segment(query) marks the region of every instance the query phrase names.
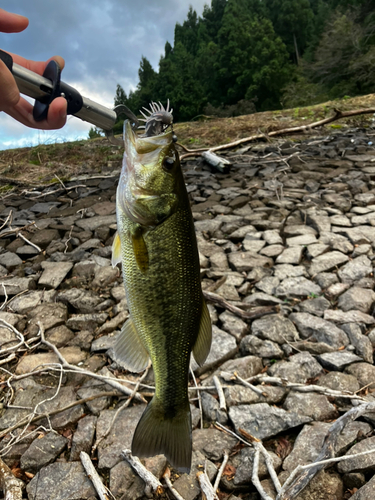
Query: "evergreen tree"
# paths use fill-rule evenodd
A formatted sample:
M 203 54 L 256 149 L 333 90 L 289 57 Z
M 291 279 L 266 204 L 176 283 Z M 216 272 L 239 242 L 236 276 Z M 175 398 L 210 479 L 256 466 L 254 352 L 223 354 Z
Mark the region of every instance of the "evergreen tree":
M 122 85 L 117 84 L 115 97 L 114 100 L 114 106 L 120 105 L 121 104 L 128 105 L 128 99 L 124 90 L 121 86 Z

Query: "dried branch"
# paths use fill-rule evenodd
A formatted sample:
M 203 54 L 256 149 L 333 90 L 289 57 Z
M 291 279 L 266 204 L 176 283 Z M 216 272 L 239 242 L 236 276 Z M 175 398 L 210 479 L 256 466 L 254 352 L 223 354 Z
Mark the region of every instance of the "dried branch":
M 348 111 L 341 111 L 337 109 L 334 109 L 335 114 L 333 116 L 305 125 L 293 127 L 272 131 L 266 134 L 269 137 L 275 137 L 283 135 L 291 135 L 301 133 L 305 133 L 315 128 L 323 126 L 343 118 L 365 114 L 370 114 L 375 113 L 375 108 L 366 108 L 368 109 L 363 109 Z M 260 133 L 225 144 L 222 145 L 204 149 L 191 150 L 179 144 L 187 153 L 180 156 L 181 160 L 188 157 L 196 156 L 200 156 L 202 152 L 207 151 L 213 152 L 232 148 L 248 142 L 264 139 L 265 133 Z
M 219 500 L 219 499 L 205 471 L 199 471 L 196 475 L 202 491 L 203 493 L 203 499 L 205 496 L 206 500 Z
M 74 372 L 89 376 L 96 379 L 103 381 L 103 380 L 109 385 L 110 385 L 122 393 L 128 396 L 132 394 L 132 390 L 120 384 L 116 379 L 108 377 L 104 377 L 95 373 L 85 370 L 77 366 L 69 364 L 54 345 L 45 339 L 43 327 L 39 321 L 38 324 L 40 330 L 41 342 L 52 349 L 57 356 L 60 361 L 63 368 L 68 369 Z M 145 403 L 147 402 L 141 394 L 137 393 L 133 396 L 135 400 Z
M 340 417 L 330 428 L 327 435 L 322 450 L 314 463 L 303 466 L 298 466 L 291 474 L 288 479 L 284 484 L 278 495 L 276 500 L 294 500 L 299 494 L 309 483 L 319 471 L 323 469 L 330 463 L 345 460 L 371 452 L 375 452 L 375 450 L 370 450 L 354 455 L 347 455 L 342 457 L 334 458 L 336 451 L 336 444 L 339 435 L 348 423 L 356 419 L 365 413 L 375 411 L 375 402 L 362 404 L 353 408 Z M 302 471 L 300 475 L 297 474 Z
M 107 493 L 107 490 L 98 474 L 95 469 L 88 454 L 81 450 L 80 455 L 80 459 L 88 477 L 92 482 L 95 489 L 100 499 L 101 500 L 111 500 Z M 112 498 L 114 498 L 112 494 Z
M 24 483 L 19 479 L 15 477 L 8 466 L 0 459 L 0 486 L 3 491 L 4 495 L 4 500 L 22 500 L 22 488 L 24 487 Z
M 207 291 L 203 291 L 204 297 L 210 302 L 214 303 L 223 308 L 228 310 L 234 314 L 244 319 L 253 319 L 269 314 L 273 314 L 279 312 L 280 309 L 278 305 L 276 306 L 266 306 L 261 308 L 257 308 L 257 310 L 252 312 L 250 311 L 245 311 L 231 304 L 224 299 L 220 295 Z
M 252 480 L 253 484 L 257 490 L 263 500 L 273 500 L 265 491 L 260 481 L 258 472 L 259 466 L 260 449 L 255 449 L 255 453 L 254 454 L 252 468 L 253 466 L 252 473 Z
M 219 379 L 216 375 L 213 377 L 213 381 L 217 391 L 219 399 L 219 409 L 221 410 L 225 410 L 226 412 L 226 402 L 224 392 L 221 384 Z
M 39 252 L 39 253 L 42 252 L 42 249 L 37 245 L 33 243 L 29 240 L 20 232 L 18 232 L 17 237 L 21 238 L 21 239 L 29 245 L 31 246 Z
M 160 495 L 163 491 L 163 487 L 159 480 L 149 471 L 145 467 L 140 461 L 138 457 L 134 457 L 129 449 L 127 449 L 122 452 L 122 455 L 125 459 L 137 473 L 146 484 L 145 493 L 148 497 L 150 494 L 152 498 L 152 491 Z
M 24 344 L 25 342 L 23 334 L 20 332 L 12 325 L 3 319 L 0 319 L 0 324 L 4 325 L 5 327 L 14 333 L 18 337 L 19 341 L 20 342 L 16 345 L 3 350 L 0 350 L 0 355 L 2 355 L 5 353 L 7 353 L 18 350 L 18 348 Z
M 215 482 L 213 486 L 213 488 L 215 492 L 216 493 L 219 487 L 220 481 L 223 474 L 224 470 L 229 458 L 227 451 L 224 452 L 223 460 L 215 480 Z
M 178 492 L 173 486 L 173 485 L 170 480 L 170 470 L 167 466 L 167 468 L 163 476 L 164 479 L 167 485 L 167 486 L 176 499 L 177 500 L 185 500 Z

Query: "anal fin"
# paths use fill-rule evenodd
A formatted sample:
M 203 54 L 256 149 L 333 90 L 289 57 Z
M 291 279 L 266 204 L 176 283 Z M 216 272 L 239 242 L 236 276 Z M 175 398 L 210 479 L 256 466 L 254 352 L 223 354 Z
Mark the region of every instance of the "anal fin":
M 137 373 L 146 369 L 149 363 L 149 355 L 141 340 L 134 324 L 133 320 L 130 317 L 125 323 L 117 340 L 114 347 L 114 358 L 116 362 L 129 371 Z
M 201 316 L 199 333 L 196 341 L 193 348 L 193 353 L 195 360 L 199 366 L 203 365 L 210 351 L 211 344 L 212 338 L 212 329 L 211 320 L 207 306 L 202 296 L 202 311 Z

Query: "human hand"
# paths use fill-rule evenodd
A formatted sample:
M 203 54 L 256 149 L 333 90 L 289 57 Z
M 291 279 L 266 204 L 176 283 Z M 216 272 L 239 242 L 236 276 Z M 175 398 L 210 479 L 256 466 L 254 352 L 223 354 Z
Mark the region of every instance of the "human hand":
M 63 127 L 66 121 L 67 100 L 62 97 L 57 98 L 53 100 L 49 107 L 47 119 L 39 122 L 35 121 L 33 117 L 33 107 L 28 101 L 21 97 L 17 86 L 13 76 L 4 63 L 0 59 L 0 111 L 3 111 L 28 127 L 39 129 L 57 129 Z M 10 13 L 0 8 L 0 32 L 11 33 L 16 33 L 22 31 L 27 28 L 29 22 L 27 18 L 16 14 Z M 37 62 L 26 59 L 15 54 L 10 53 L 14 62 L 36 73 L 42 75 L 46 66 L 51 59 L 55 60 L 59 65 L 62 70 L 66 62 L 59 56 L 55 56 L 45 62 Z

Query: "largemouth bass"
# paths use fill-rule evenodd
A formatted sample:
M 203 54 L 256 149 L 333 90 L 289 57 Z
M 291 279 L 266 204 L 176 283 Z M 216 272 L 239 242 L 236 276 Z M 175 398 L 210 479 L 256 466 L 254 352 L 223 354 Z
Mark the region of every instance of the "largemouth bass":
M 123 276 L 129 310 L 129 318 L 124 325 L 114 349 L 116 361 L 131 372 L 140 372 L 146 368 L 151 358 L 155 376 L 155 394 L 143 414 L 134 433 L 131 452 L 139 458 L 163 453 L 174 467 L 184 472 L 190 471 L 192 449 L 191 418 L 188 394 L 188 380 L 191 351 L 199 365 L 203 364 L 209 352 L 211 343 L 211 320 L 201 291 L 199 258 L 193 221 L 187 193 L 172 130 L 148 137 L 136 135 L 128 120 L 124 127 L 125 154 L 117 192 L 117 233 L 113 245 L 112 264 L 122 262 Z

